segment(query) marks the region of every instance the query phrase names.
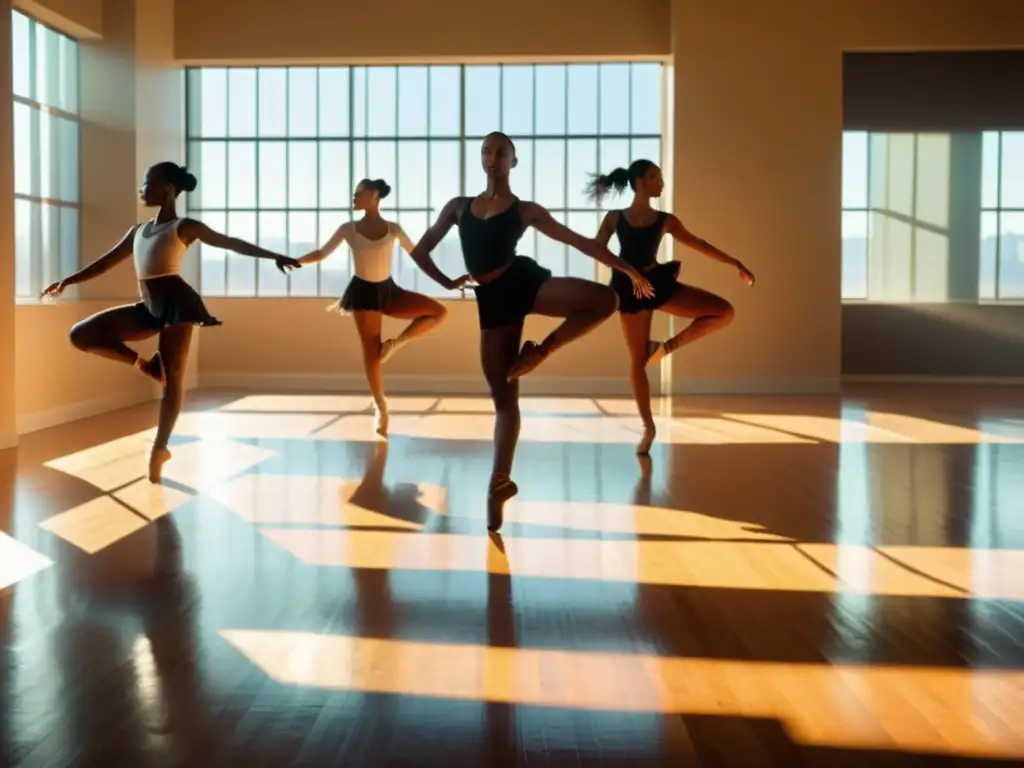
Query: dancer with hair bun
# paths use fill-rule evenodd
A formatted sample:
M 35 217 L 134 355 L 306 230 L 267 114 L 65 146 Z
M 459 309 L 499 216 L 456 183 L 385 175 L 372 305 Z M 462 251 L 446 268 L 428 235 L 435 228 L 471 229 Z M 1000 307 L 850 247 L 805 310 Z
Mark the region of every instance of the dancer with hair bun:
M 391 275 L 392 254 L 395 241 L 409 254 L 415 247 L 400 225 L 386 220 L 380 214 L 380 203 L 392 190 L 383 179 L 363 179 L 357 184 L 353 197 L 353 209 L 364 213 L 362 219 L 342 224 L 323 246 L 298 259 L 300 264 L 312 264 L 324 260 L 344 242 L 348 242 L 353 254 L 354 274 L 341 299 L 327 309 L 353 314 L 362 345 L 364 366 L 375 407 L 375 432 L 386 439 L 388 431 L 388 412 L 381 367 L 405 343 L 430 331 L 445 319 L 448 310 L 437 301 L 422 294 L 403 289 L 395 283 Z M 412 321 L 397 337 L 381 340 L 382 319 L 383 315 Z
M 651 200 L 661 196 L 664 186 L 660 168 L 651 160 L 639 159 L 627 168 L 617 168 L 607 175 L 596 175 L 587 189 L 591 197 L 598 201 L 612 189 L 621 194 L 628 186 L 634 192 L 629 208 L 607 212 L 595 240 L 606 246 L 614 231 L 620 243 L 620 257 L 647 277 L 654 289 L 652 296 L 635 296 L 630 280 L 620 272 L 612 273 L 611 286 L 618 294 L 620 318 L 631 361 L 630 374 L 631 387 L 643 422 L 644 432 L 637 446 L 638 455 L 648 455 L 656 434 L 650 403 L 649 384 L 645 368 L 682 347 L 730 324 L 734 316 L 734 309 L 728 301 L 707 291 L 677 281 L 681 263 L 677 261 L 658 263 L 657 254 L 663 234 L 669 234 L 679 243 L 736 269 L 740 278 L 749 286 L 754 286 L 755 276 L 739 261 L 688 231 L 675 215 L 652 208 Z M 670 339 L 659 341 L 650 340 L 652 314 L 655 309 L 693 320 L 688 326 Z
M 273 259 L 282 273 L 299 266 L 297 260 L 265 250 L 245 241 L 216 232 L 195 219 L 177 217 L 176 200 L 180 193 L 195 191 L 197 178 L 175 162 L 162 162 L 148 169 L 139 193 L 145 206 L 159 209 L 151 221 L 134 225 L 110 251 L 71 275 L 48 286 L 43 292 L 43 297 L 58 298 L 67 287 L 96 279 L 133 255 L 141 296 L 138 303 L 114 307 L 97 313 L 75 324 L 70 331 L 70 342 L 80 350 L 133 366 L 164 387 L 157 431 L 150 455 L 148 473 L 151 483 L 161 482 L 163 464 L 172 456 L 167 446 L 183 402 L 186 364 L 194 326 L 216 326 L 222 324 L 208 312 L 200 296 L 180 275 L 180 264 L 187 250 L 195 242 L 256 258 Z M 147 360 L 124 343 L 144 340 L 159 335 L 158 351 Z

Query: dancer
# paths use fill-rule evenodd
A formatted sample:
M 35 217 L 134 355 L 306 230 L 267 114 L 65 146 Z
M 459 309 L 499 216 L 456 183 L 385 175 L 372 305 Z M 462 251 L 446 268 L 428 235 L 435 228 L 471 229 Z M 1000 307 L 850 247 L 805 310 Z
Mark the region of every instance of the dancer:
M 452 227 L 458 225 L 465 266 L 474 281 L 480 327 L 482 366 L 496 411 L 494 465 L 488 493 L 488 529 L 496 531 L 501 527 L 504 502 L 518 493 L 511 472 L 520 426 L 518 379 L 538 366 L 557 349 L 586 334 L 613 314 L 617 305 L 615 293 L 607 287 L 579 278 L 557 278 L 531 258 L 516 255 L 516 245 L 528 226 L 628 275 L 637 296 L 650 296 L 654 290 L 646 278 L 604 246 L 559 224 L 540 204 L 518 200 L 509 187 L 509 173 L 516 164 L 515 145 L 504 133 L 492 132 L 483 141 L 481 159 L 487 178 L 487 190 L 475 197 L 457 197 L 449 201 L 412 252 L 412 258 L 433 279 L 448 289 L 460 287 L 467 277 L 452 280 L 440 271 L 429 255 Z M 565 319 L 539 345 L 529 340 L 520 348 L 524 320 L 529 313 Z
M 413 250 L 413 244 L 399 224 L 381 218 L 379 204 L 390 193 L 390 186 L 382 179 L 363 179 L 356 187 L 353 197 L 354 209 L 365 213 L 360 220 L 347 222 L 339 227 L 324 246 L 298 259 L 300 264 L 311 264 L 324 260 L 345 241 L 352 249 L 355 273 L 341 299 L 328 309 L 353 314 L 362 345 L 364 366 L 375 407 L 375 431 L 386 439 L 388 428 L 388 413 L 381 366 L 405 343 L 428 332 L 444 320 L 447 310 L 442 304 L 424 295 L 402 289 L 391 278 L 392 249 L 396 241 L 410 254 Z M 412 320 L 397 337 L 381 341 L 382 315 Z
M 86 282 L 102 275 L 133 255 L 141 298 L 140 302 L 111 308 L 92 315 L 73 326 L 70 332 L 71 343 L 80 350 L 134 366 L 164 387 L 157 432 L 150 455 L 148 472 L 151 483 L 161 482 L 163 464 L 172 456 L 167 446 L 183 402 L 185 371 L 193 326 L 216 326 L 222 323 L 209 314 L 200 296 L 180 275 L 180 263 L 186 251 L 195 241 L 255 258 L 273 259 L 282 273 L 299 266 L 297 260 L 267 251 L 247 242 L 215 232 L 197 220 L 177 217 L 176 199 L 182 191 L 191 192 L 198 186 L 195 176 L 173 162 L 162 162 L 148 169 L 139 193 L 145 206 L 160 208 L 152 221 L 134 225 L 110 251 L 73 274 L 48 286 L 42 296 L 57 298 L 69 286 Z M 125 344 L 149 338 L 159 334 L 158 351 L 147 360 Z
M 660 168 L 652 161 L 640 159 L 633 162 L 628 169 L 618 168 L 609 174 L 596 176 L 589 187 L 590 197 L 599 200 L 612 188 L 621 194 L 628 185 L 635 193 L 629 208 L 609 212 L 602 222 L 596 240 L 606 246 L 613 232 L 618 236 L 621 257 L 648 277 L 654 287 L 653 296 L 637 297 L 630 290 L 630 284 L 617 273 L 612 275 L 611 286 L 618 294 L 621 324 L 631 359 L 630 379 L 633 392 L 644 426 L 643 436 L 637 446 L 638 455 L 648 455 L 657 431 L 652 416 L 646 366 L 659 361 L 679 348 L 730 324 L 734 316 L 734 309 L 728 301 L 712 293 L 677 281 L 680 262 L 657 263 L 657 253 L 663 234 L 668 233 L 679 243 L 736 269 L 741 279 L 750 286 L 754 286 L 755 277 L 742 263 L 688 231 L 675 215 L 652 208 L 650 200 L 661 196 L 664 186 Z M 660 342 L 650 340 L 652 314 L 655 309 L 693 320 L 688 326 L 670 339 Z

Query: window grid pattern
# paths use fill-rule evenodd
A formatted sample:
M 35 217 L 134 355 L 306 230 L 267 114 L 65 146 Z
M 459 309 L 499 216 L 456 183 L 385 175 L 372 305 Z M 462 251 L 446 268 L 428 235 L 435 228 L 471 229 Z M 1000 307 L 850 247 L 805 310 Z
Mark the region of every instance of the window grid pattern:
M 981 229 L 981 266 L 980 299 L 994 301 L 1024 301 L 1024 166 L 1024 132 L 1000 132 L 986 132 L 983 137 L 983 167 Z
M 45 286 L 77 268 L 79 259 L 79 226 L 81 207 L 79 185 L 80 130 L 79 107 L 79 47 L 76 41 L 17 11 L 12 11 L 12 59 L 14 136 L 16 297 L 36 298 Z
M 663 66 L 646 63 L 286 68 L 196 68 L 188 70 L 188 163 L 200 182 L 189 209 L 211 226 L 296 257 L 320 246 L 340 224 L 360 214 L 350 209 L 351 191 L 361 178 L 386 178 L 393 191 L 382 203 L 382 215 L 399 222 L 415 242 L 452 197 L 477 194 L 486 184 L 479 160 L 479 144 L 490 130 L 503 129 L 516 142 L 518 163 L 511 182 L 517 194 L 545 205 L 558 220 L 590 236 L 596 232 L 604 205 L 585 199 L 583 189 L 591 172 L 606 171 L 640 156 L 661 162 Z M 339 252 L 320 264 L 281 277 L 271 265 L 204 247 L 201 253 L 203 294 L 235 296 L 337 296 L 351 277 L 351 254 Z M 519 249 L 559 274 L 593 278 L 600 275 L 595 262 L 531 231 L 526 232 Z M 392 274 L 403 286 L 437 295 L 444 293 L 396 248 Z M 442 269 L 454 275 L 463 270 L 456 230 L 433 253 Z

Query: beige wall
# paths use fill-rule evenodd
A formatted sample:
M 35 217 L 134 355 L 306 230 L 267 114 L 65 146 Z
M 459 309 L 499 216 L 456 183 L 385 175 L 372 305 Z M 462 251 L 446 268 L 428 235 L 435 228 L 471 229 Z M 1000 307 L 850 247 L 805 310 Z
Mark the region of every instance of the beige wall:
M 100 38 L 103 33 L 103 0 L 13 0 L 13 7 L 77 39 Z

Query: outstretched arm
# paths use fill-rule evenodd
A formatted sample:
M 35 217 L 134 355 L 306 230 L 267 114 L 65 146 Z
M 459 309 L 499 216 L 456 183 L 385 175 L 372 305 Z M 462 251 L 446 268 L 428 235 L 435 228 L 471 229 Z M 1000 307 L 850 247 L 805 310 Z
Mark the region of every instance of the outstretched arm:
M 301 266 L 296 259 L 268 251 L 246 241 L 213 230 L 198 220 L 184 218 L 179 226 L 179 235 L 183 241 L 189 245 L 197 240 L 211 247 L 220 248 L 249 257 L 274 260 L 279 270 L 285 272 L 289 269 Z
M 402 249 L 407 253 L 411 255 L 413 252 L 415 247 L 408 235 L 400 225 L 396 223 L 395 226 L 395 234 Z
M 675 215 L 670 214 L 667 218 L 666 231 L 678 242 L 683 245 L 699 252 L 712 259 L 736 268 L 743 280 L 752 286 L 754 282 L 754 275 L 738 260 L 717 248 L 688 230 Z
M 457 223 L 459 210 L 463 203 L 461 197 L 452 199 L 445 205 L 434 224 L 425 232 L 423 236 L 410 252 L 410 256 L 420 269 L 436 282 L 449 290 L 458 288 L 467 281 L 466 275 L 455 281 L 445 275 L 437 266 L 431 256 L 432 250 L 438 246 L 453 226 Z
M 43 291 L 42 295 L 56 297 L 68 286 L 82 283 L 104 274 L 123 261 L 132 256 L 134 239 L 139 225 L 134 225 L 114 247 L 97 259 L 71 275 L 50 285 Z
M 349 241 L 352 222 L 346 222 L 337 228 L 329 240 L 320 248 L 309 253 L 299 258 L 297 262 L 301 265 L 316 263 L 325 259 L 329 256 L 344 242 Z

